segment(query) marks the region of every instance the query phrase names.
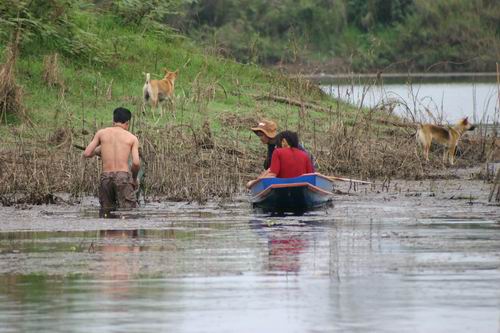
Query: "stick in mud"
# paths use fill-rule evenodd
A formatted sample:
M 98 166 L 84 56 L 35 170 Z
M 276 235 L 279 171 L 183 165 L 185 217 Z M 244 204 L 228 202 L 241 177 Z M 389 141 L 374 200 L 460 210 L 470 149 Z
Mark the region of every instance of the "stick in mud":
M 488 201 L 491 202 L 495 193 L 495 189 L 496 191 L 495 201 L 500 202 L 500 167 L 497 171 L 494 182 L 493 183 L 489 196 Z

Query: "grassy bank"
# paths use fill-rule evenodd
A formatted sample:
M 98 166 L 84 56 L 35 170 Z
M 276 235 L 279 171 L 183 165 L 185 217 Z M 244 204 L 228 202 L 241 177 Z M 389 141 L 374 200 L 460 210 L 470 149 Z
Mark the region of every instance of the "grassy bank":
M 214 197 L 229 198 L 243 190 L 242 185 L 260 172 L 265 149 L 249 129 L 263 118 L 275 119 L 281 129 L 290 129 L 298 131 L 305 145 L 314 155 L 322 173 L 365 178 L 387 179 L 393 177 L 421 178 L 442 167 L 439 156 L 430 163 L 421 163 L 414 141 L 412 130 L 382 124 L 373 120 L 393 118 L 384 106 L 371 110 L 354 108 L 326 96 L 317 86 L 306 80 L 292 79 L 254 65 L 244 65 L 201 50 L 189 40 L 179 36 L 158 34 L 141 26 L 125 25 L 119 17 L 89 9 L 79 11 L 75 22 L 91 37 L 100 51 L 92 56 L 74 57 L 54 52 L 44 52 L 44 45 L 33 42 L 19 43 L 4 47 L 4 69 L 10 64 L 8 56 L 17 45 L 18 52 L 14 60 L 12 77 L 19 88 L 20 101 L 19 108 L 4 109 L 0 131 L 2 143 L 0 158 L 0 200 L 5 205 L 20 203 L 49 203 L 58 201 L 57 192 L 70 192 L 74 201 L 83 195 L 96 193 L 100 164 L 99 160 L 83 160 L 74 145 L 87 145 L 97 129 L 110 125 L 112 110 L 118 106 L 129 107 L 134 115 L 130 130 L 140 138 L 146 171 L 145 190 L 148 198 L 161 197 L 172 200 L 196 200 L 202 202 Z M 163 67 L 179 70 L 174 99 L 164 106 L 163 115 L 142 103 L 142 88 L 147 71 L 155 78 L 161 78 Z M 464 166 L 479 156 L 471 153 L 460 161 Z

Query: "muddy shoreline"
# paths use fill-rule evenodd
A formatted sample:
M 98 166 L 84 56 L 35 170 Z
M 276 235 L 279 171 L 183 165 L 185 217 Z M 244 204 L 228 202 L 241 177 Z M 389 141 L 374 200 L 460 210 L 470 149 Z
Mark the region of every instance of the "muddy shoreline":
M 206 216 L 221 217 L 235 210 L 238 214 L 249 217 L 256 216 L 250 205 L 246 191 L 239 195 L 221 200 L 213 200 L 203 204 L 192 202 L 173 202 L 150 196 L 141 198 L 141 206 L 138 210 L 118 212 L 119 219 L 98 219 L 99 202 L 96 197 L 82 197 L 75 203 L 64 193 L 56 194 L 58 204 L 42 205 L 34 205 L 20 204 L 9 207 L 0 207 L 0 232 L 39 230 L 51 231 L 96 230 L 114 228 L 159 228 L 165 220 L 180 220 Z M 372 204 L 377 205 L 387 204 L 412 208 L 419 207 L 415 213 L 424 214 L 436 208 L 449 206 L 450 213 L 456 208 L 465 209 L 472 207 L 488 207 L 491 211 L 499 210 L 496 218 L 500 220 L 500 205 L 495 202 L 488 202 L 488 196 L 492 187 L 491 183 L 478 179 L 480 168 L 462 168 L 436 175 L 436 179 L 414 180 L 396 180 L 376 181 L 373 185 L 362 185 L 345 182 L 335 182 L 334 207 L 324 211 L 314 211 L 304 217 L 324 214 L 333 219 L 342 217 L 343 210 L 359 206 L 361 212 L 364 206 Z M 370 219 L 385 218 L 383 210 L 370 213 Z M 397 217 L 399 212 L 395 212 L 391 217 Z M 409 215 L 405 211 L 402 216 Z M 363 214 L 356 217 L 362 218 Z

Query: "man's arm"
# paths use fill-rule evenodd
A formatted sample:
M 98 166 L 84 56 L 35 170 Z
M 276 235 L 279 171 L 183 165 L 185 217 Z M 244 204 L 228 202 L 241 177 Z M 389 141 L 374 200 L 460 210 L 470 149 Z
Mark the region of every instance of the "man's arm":
M 84 152 L 83 151 L 83 156 L 87 158 L 90 158 L 96 155 L 100 156 L 100 147 L 98 147 L 100 144 L 100 131 L 98 131 L 95 135 L 93 139 L 86 148 Z
M 132 176 L 134 180 L 137 180 L 138 173 L 140 169 L 140 165 L 139 148 L 139 142 L 137 138 L 135 138 L 131 151 L 132 157 L 132 163 L 131 168 Z

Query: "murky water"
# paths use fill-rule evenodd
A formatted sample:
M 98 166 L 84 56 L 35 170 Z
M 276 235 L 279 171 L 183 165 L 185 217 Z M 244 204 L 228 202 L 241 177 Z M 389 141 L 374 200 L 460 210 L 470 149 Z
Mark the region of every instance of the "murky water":
M 24 209 L 5 207 L 0 210 L 0 332 L 345 332 L 500 332 L 500 207 L 487 203 L 488 185 L 478 181 L 393 182 L 389 188 L 361 188 L 349 195 L 336 195 L 334 208 L 305 216 L 280 218 L 254 215 L 244 197 L 233 203 L 202 206 L 184 203 L 150 203 L 136 212 L 121 212 L 122 219 L 108 220 L 98 219 L 95 199 L 77 206 L 49 206 Z

